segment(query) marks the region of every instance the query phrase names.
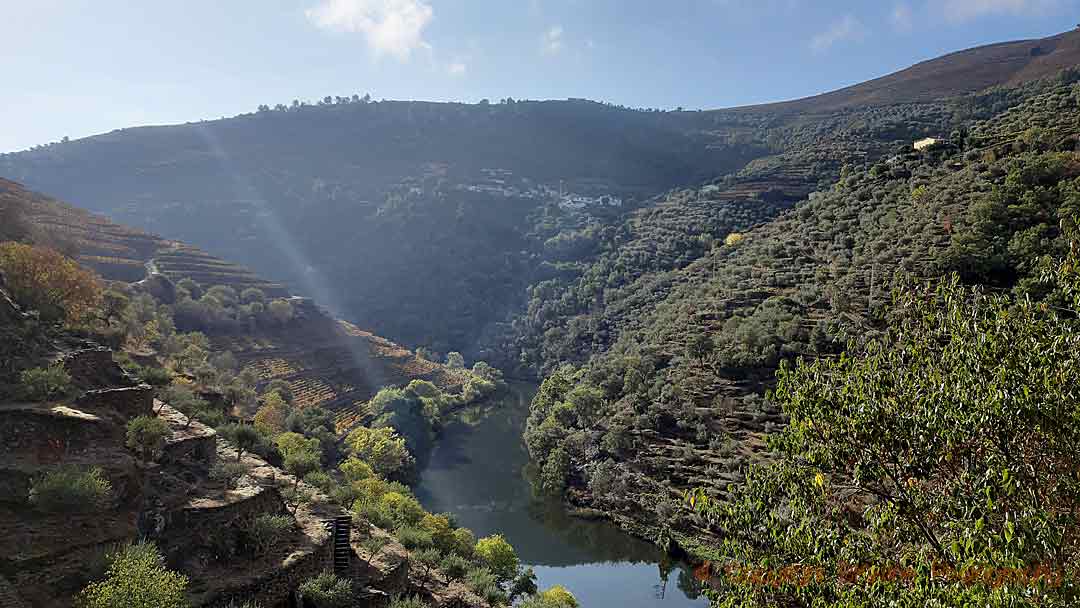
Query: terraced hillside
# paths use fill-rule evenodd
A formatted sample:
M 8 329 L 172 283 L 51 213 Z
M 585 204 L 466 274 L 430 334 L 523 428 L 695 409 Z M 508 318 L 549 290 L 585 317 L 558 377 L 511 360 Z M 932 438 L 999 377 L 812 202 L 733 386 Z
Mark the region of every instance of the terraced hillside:
M 288 283 L 296 291 L 325 300 L 325 285 L 335 287 L 334 312 L 397 342 L 443 353 L 454 350 L 475 357 L 508 350 L 495 337 L 506 333 L 505 323 L 528 305 L 523 294 L 546 278 L 544 242 L 531 239 L 534 215 L 547 205 L 588 207 L 585 211 L 618 228 L 635 209 L 652 204 L 672 188 L 689 188 L 720 179 L 723 190 L 707 194 L 713 201 L 798 200 L 834 181 L 844 163 L 870 162 L 919 136 L 948 136 L 952 117 L 933 116 L 943 100 L 995 86 L 1027 82 L 1076 64 L 1080 56 L 1080 32 L 1069 32 L 1045 39 L 1005 43 L 951 54 L 848 89 L 782 104 L 699 112 L 646 112 L 579 100 L 474 104 L 347 100 L 296 105 L 194 124 L 128 129 L 0 157 L 0 172 L 40 190 L 67 196 L 112 219 L 182 240 L 253 268 L 259 276 Z M 517 360 L 517 351 L 501 364 Z
M 93 269 L 106 279 L 130 282 L 142 280 L 151 268 L 159 271 L 175 281 L 185 277 L 213 284 L 227 285 L 239 290 L 254 286 L 274 296 L 286 296 L 290 293 L 283 285 L 262 280 L 243 267 L 219 259 L 191 246 L 118 224 L 103 217 L 72 206 L 28 189 L 18 183 L 0 177 L 0 198 L 18 203 L 24 218 L 30 225 L 43 232 L 61 248 L 74 254 L 79 262 Z
M 359 422 L 363 404 L 385 385 L 403 385 L 414 379 L 429 380 L 442 389 L 458 393 L 466 377 L 443 365 L 424 360 L 407 349 L 346 322 L 338 320 L 309 300 L 291 297 L 295 318 L 284 327 L 261 327 L 257 331 L 209 333 L 215 352 L 232 351 L 241 365 L 256 370 L 262 386 L 274 379 L 286 380 L 293 389 L 299 407 L 319 406 L 334 412 L 343 431 Z M 265 281 L 246 268 L 221 260 L 187 244 L 171 241 L 117 224 L 106 219 L 29 190 L 14 182 L 0 179 L 0 198 L 22 208 L 26 222 L 109 280 L 137 282 L 158 271 L 174 283 L 189 278 L 205 286 L 224 285 L 241 292 L 252 287 L 260 290 L 269 298 L 291 298 L 286 286 Z
M 402 386 L 415 379 L 426 380 L 447 391 L 459 392 L 468 375 L 422 358 L 403 347 L 344 322 L 334 322 L 307 300 L 293 300 L 297 305 L 297 318 L 285 328 L 253 334 L 212 336 L 212 350 L 233 352 L 242 367 L 254 370 L 258 374 L 260 388 L 275 380 L 285 381 L 290 386 L 297 408 L 319 407 L 333 412 L 340 433 L 345 433 L 370 413 L 364 406 L 383 386 Z
M 1076 127 L 1080 118 L 1080 87 L 1073 72 L 1034 85 L 977 97 L 972 103 L 985 105 L 961 126 L 965 135 L 957 143 L 921 153 L 912 149 L 843 171 L 835 185 L 726 245 L 708 248 L 699 259 L 670 271 L 646 275 L 650 284 L 665 286 L 655 305 L 640 308 L 640 319 L 621 330 L 611 346 L 577 368 L 561 368 L 550 373 L 533 405 L 527 437 L 532 455 L 551 475 L 553 487 L 566 482 L 570 499 L 598 509 L 650 536 L 665 528 L 689 542 L 712 543 L 702 521 L 676 506 L 684 491 L 699 487 L 715 498 L 724 498 L 745 477 L 749 464 L 768 459 L 764 438 L 784 426 L 786 418 L 766 396 L 782 363 L 799 357 L 836 358 L 850 344 L 864 344 L 886 327 L 890 291 L 955 271 L 967 281 L 1039 298 L 1037 259 L 1069 249 L 1060 232 L 1080 208 L 1080 155 Z
M 670 293 L 682 275 L 673 272 L 734 245 L 744 233 L 769 222 L 801 201 L 824 194 L 847 168 L 908 152 L 914 139 L 935 134 L 950 133 L 957 125 L 956 114 L 967 109 L 968 102 L 963 98 L 947 102 L 896 105 L 801 117 L 791 121 L 765 121 L 757 127 L 763 135 L 784 151 L 751 161 L 743 169 L 695 188 L 675 190 L 649 205 L 610 221 L 585 214 L 553 214 L 538 221 L 537 237 L 545 243 L 543 262 L 546 272 L 530 289 L 526 312 L 517 319 L 504 350 L 521 353 L 525 365 L 548 372 L 567 362 L 582 362 L 610 347 L 625 330 L 636 326 Z

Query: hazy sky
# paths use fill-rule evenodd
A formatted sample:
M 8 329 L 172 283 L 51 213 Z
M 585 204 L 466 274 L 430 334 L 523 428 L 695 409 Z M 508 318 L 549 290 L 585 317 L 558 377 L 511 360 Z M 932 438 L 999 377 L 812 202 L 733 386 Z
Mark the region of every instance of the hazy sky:
M 11 151 L 69 136 L 75 138 L 133 125 L 171 123 L 232 115 L 291 100 L 369 93 L 375 98 L 449 100 L 588 97 L 632 106 L 714 108 L 805 96 L 865 80 L 947 52 L 986 43 L 1054 34 L 1076 26 L 1079 0 L 498 0 L 0 0 L 0 18 L 5 24 L 0 66 L 0 151 Z

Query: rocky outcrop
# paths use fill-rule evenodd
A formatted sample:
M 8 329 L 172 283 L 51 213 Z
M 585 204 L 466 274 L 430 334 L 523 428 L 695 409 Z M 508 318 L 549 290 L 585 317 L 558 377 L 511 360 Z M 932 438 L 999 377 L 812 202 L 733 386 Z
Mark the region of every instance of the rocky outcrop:
M 74 384 L 85 389 L 94 389 L 102 387 L 127 387 L 134 386 L 135 382 L 126 374 L 112 358 L 113 351 L 106 347 L 98 346 L 91 346 L 65 353 L 60 357 L 59 362 L 70 375 Z

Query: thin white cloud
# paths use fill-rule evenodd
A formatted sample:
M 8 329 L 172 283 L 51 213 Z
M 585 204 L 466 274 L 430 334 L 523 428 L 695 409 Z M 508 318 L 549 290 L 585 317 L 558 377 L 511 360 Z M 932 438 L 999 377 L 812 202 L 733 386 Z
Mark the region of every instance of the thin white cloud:
M 890 15 L 890 20 L 893 26 L 897 31 L 906 32 L 911 31 L 913 24 L 913 19 L 911 7 L 905 2 L 901 2 L 895 5 Z
M 955 22 L 963 22 L 990 15 L 1007 15 L 1026 16 L 1046 14 L 1055 10 L 1060 4 L 1060 0 L 944 0 L 941 7 L 946 19 Z
M 464 75 L 467 71 L 467 66 L 464 62 L 460 61 L 456 61 L 451 63 L 447 66 L 447 70 L 448 74 L 455 76 L 459 76 Z
M 550 55 L 558 54 L 564 49 L 563 28 L 561 25 L 555 25 L 548 29 L 542 37 L 542 53 Z
M 425 0 L 321 0 L 319 4 L 305 11 L 306 18 L 317 27 L 330 30 L 362 34 L 376 56 L 391 55 L 402 61 L 407 61 L 414 50 L 431 47 L 423 38 L 424 30 L 435 15 L 432 8 Z
M 866 29 L 858 19 L 851 15 L 847 15 L 831 24 L 826 30 L 813 36 L 810 42 L 810 48 L 816 52 L 824 52 L 836 44 L 845 41 L 860 41 L 864 39 L 866 34 Z

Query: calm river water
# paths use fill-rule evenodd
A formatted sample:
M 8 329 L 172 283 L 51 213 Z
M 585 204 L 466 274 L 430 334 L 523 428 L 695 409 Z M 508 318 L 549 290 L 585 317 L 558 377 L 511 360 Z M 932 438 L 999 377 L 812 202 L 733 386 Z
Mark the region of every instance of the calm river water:
M 705 607 L 709 602 L 698 595 L 688 569 L 663 559 L 661 550 L 628 535 L 611 524 L 571 518 L 560 504 L 535 498 L 524 471 L 529 459 L 521 439 L 529 404 L 537 386 L 524 383 L 511 383 L 506 395 L 496 406 L 464 412 L 459 419 L 447 424 L 416 489 L 416 495 L 429 511 L 455 513 L 460 524 L 473 530 L 479 538 L 499 531 L 514 547 L 523 563 L 535 567 L 540 589 L 561 583 L 573 592 L 584 608 Z

